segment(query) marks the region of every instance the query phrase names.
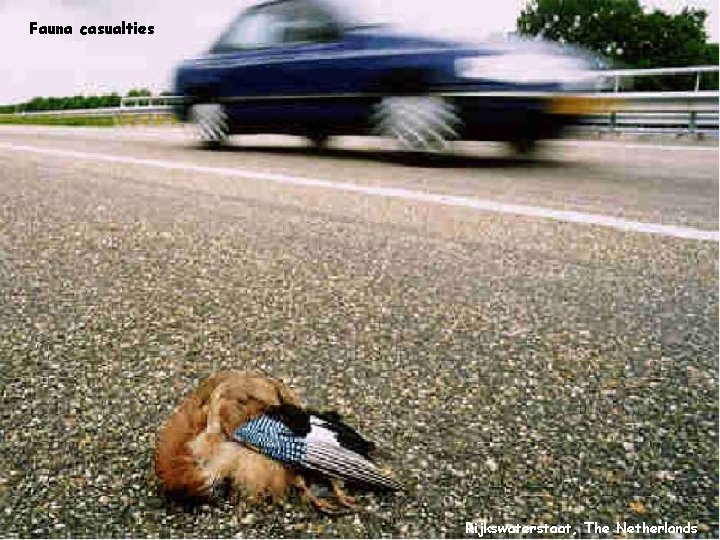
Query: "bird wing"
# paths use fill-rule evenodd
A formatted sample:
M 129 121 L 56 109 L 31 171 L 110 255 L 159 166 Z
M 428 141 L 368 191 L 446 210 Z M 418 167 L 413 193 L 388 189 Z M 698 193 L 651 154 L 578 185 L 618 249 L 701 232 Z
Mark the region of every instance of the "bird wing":
M 329 476 L 392 490 L 401 490 L 401 486 L 398 482 L 381 472 L 375 464 L 355 453 L 332 443 L 319 441 L 309 443 L 302 463 L 304 467 L 320 472 Z
M 282 410 L 272 411 L 259 415 L 235 430 L 233 438 L 238 442 L 249 444 L 261 453 L 279 461 L 319 472 L 331 477 L 363 483 L 371 486 L 394 490 L 402 489 L 400 484 L 380 471 L 376 465 L 360 454 L 343 446 L 332 423 L 326 419 L 311 415 L 296 406 L 289 410 L 287 406 L 283 406 Z
M 347 424 L 337 412 L 333 411 L 327 412 L 320 412 L 313 410 L 308 411 L 312 419 L 311 423 L 315 425 L 320 425 L 334 432 L 336 440 L 341 446 L 369 459 L 370 454 L 375 451 L 375 444 L 368 440 L 355 429 Z

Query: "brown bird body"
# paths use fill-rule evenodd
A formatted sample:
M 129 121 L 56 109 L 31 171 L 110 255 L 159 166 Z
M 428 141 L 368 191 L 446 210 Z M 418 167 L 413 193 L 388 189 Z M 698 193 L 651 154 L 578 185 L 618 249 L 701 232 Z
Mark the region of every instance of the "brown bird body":
M 235 430 L 257 416 L 281 406 L 300 407 L 300 401 L 296 394 L 280 380 L 259 373 L 227 371 L 217 373 L 205 380 L 174 412 L 159 433 L 154 458 L 155 470 L 162 489 L 167 495 L 182 499 L 201 499 L 211 495 L 215 487 L 228 483 L 232 491 L 253 501 L 283 499 L 297 488 L 304 497 L 322 511 L 334 511 L 336 506 L 311 494 L 307 480 L 312 480 L 315 475 L 311 472 L 267 457 L 249 445 L 240 444 L 232 438 Z M 351 507 L 351 499 L 344 494 L 335 478 L 328 478 L 340 505 Z

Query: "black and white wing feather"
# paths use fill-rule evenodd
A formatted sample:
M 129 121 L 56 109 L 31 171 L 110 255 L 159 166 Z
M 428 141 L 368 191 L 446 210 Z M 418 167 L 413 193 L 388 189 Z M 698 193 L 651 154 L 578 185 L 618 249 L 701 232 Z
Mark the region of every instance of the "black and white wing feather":
M 367 456 L 374 446 L 341 420 L 338 414 L 308 412 L 294 406 L 284 405 L 272 409 L 246 423 L 234 432 L 235 441 L 246 443 L 256 448 L 262 453 L 274 459 L 321 473 L 328 476 L 381 488 L 395 490 L 402 489 L 397 481 L 382 473 Z

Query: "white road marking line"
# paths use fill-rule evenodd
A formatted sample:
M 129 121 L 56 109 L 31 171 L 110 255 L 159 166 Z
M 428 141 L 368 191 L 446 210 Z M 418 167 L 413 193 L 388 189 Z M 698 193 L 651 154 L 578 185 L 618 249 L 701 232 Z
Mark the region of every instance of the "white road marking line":
M 147 140 L 161 139 L 170 141 L 181 140 L 192 140 L 189 127 L 167 127 L 159 128 L 135 126 L 131 127 L 97 127 L 83 126 L 79 127 L 55 126 L 50 127 L 44 126 L 9 125 L 0 125 L 0 134 L 6 133 L 47 136 L 52 137 L 64 137 L 68 135 L 79 136 L 91 136 L 95 138 L 104 140 L 111 139 L 129 139 L 136 142 Z
M 160 160 L 121 156 L 6 143 L 0 143 L 0 149 L 94 161 L 129 164 L 171 170 L 177 170 L 248 179 L 262 180 L 289 185 L 328 189 L 410 201 L 468 208 L 482 211 L 541 218 L 565 222 L 608 227 L 624 231 L 703 241 L 720 242 L 720 232 L 688 227 L 633 221 L 606 215 L 560 210 L 534 206 L 512 204 L 463 196 L 444 195 L 407 189 L 360 185 L 351 183 L 258 172 L 229 168 L 204 166 Z

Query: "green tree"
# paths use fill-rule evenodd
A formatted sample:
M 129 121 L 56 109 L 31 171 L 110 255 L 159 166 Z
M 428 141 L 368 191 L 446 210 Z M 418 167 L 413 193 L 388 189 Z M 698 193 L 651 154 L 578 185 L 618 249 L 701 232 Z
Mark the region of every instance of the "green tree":
M 84 108 L 85 99 L 84 97 L 80 95 L 76 95 L 71 98 L 69 98 L 68 108 L 73 109 L 79 109 Z
M 128 97 L 149 97 L 153 94 L 152 93 L 149 89 L 144 88 L 141 88 L 137 89 L 132 89 L 128 91 L 127 96 Z
M 115 92 L 99 96 L 84 96 L 78 95 L 70 97 L 38 97 L 34 98 L 28 102 L 11 105 L 4 105 L 0 106 L 0 114 L 21 112 L 24 111 L 44 111 L 74 109 L 89 109 L 101 107 L 118 107 L 121 102 L 121 97 Z
M 116 107 L 120 105 L 121 99 L 118 94 L 113 92 L 114 93 L 104 95 L 100 97 L 100 107 Z
M 48 99 L 43 97 L 35 97 L 26 105 L 25 110 L 32 111 L 43 111 L 48 110 L 49 106 Z
M 529 0 L 516 22 L 519 34 L 530 36 L 539 36 L 562 43 L 578 44 L 607 57 L 619 64 L 637 68 L 675 67 L 718 63 L 717 46 L 708 44 L 705 29 L 706 11 L 686 8 L 680 13 L 673 16 L 658 10 L 645 14 L 638 0 Z M 671 81 L 667 77 L 662 85 L 680 86 L 684 89 L 691 89 L 691 77 L 685 80 L 676 78 Z M 654 85 L 660 84 L 656 81 L 648 81 Z
M 644 15 L 638 0 L 530 0 L 522 11 L 517 22 L 518 33 L 525 35 L 538 36 L 562 43 L 581 44 L 595 51 L 612 57 L 622 56 L 627 46 L 627 39 L 637 27 L 638 22 Z

